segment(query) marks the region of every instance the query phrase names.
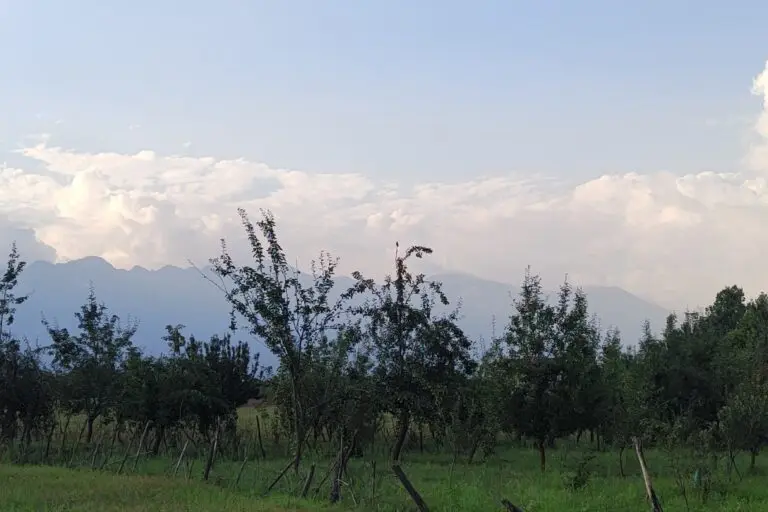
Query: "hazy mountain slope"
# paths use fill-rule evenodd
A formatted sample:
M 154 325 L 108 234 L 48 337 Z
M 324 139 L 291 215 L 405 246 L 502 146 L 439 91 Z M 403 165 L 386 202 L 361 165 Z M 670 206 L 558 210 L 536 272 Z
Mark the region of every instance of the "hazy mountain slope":
M 98 299 L 106 303 L 109 309 L 125 320 L 130 317 L 140 320 L 136 343 L 154 353 L 166 350 L 163 339 L 165 325 L 181 323 L 187 326 L 187 332 L 206 337 L 226 330 L 228 325 L 228 309 L 219 290 L 203 278 L 197 269 L 185 269 L 169 266 L 152 271 L 137 267 L 128 271 L 116 269 L 102 259 L 93 257 L 62 264 L 35 262 L 28 266 L 20 281 L 19 293 L 33 292 L 31 298 L 19 308 L 13 330 L 18 335 L 23 335 L 42 344 L 49 343 L 41 321 L 41 314 L 63 327 L 76 328 L 75 312 L 86 299 L 90 283 L 94 285 Z M 518 294 L 518 287 L 461 274 L 447 274 L 432 276 L 444 283 L 444 289 L 452 300 L 463 299 L 461 325 L 471 337 L 490 339 L 492 332 L 492 317 L 496 315 L 496 333 L 501 332 L 511 311 L 510 293 Z M 662 326 L 666 311 L 619 288 L 585 287 L 591 308 L 601 318 L 604 327 L 614 325 L 620 328 L 627 343 L 634 343 L 640 334 L 643 320 L 648 318 L 657 329 Z M 338 277 L 339 293 L 353 282 L 347 277 Z M 271 365 L 275 359 L 264 354 L 263 361 Z M 261 352 L 264 346 L 257 344 L 253 347 Z M 544 283 L 553 287 L 556 283 Z
M 462 298 L 462 326 L 467 333 L 476 338 L 481 335 L 488 338 L 493 331 L 494 315 L 496 334 L 500 333 L 505 326 L 512 311 L 512 303 L 519 293 L 520 286 L 481 279 L 474 276 L 463 274 L 440 274 L 432 277 L 443 283 L 444 290 L 449 298 Z M 604 331 L 610 327 L 616 327 L 621 331 L 623 341 L 627 344 L 634 344 L 641 335 L 643 321 L 649 319 L 655 332 L 661 329 L 669 312 L 663 308 L 640 298 L 618 287 L 604 287 L 584 286 L 591 312 L 597 315 Z M 544 282 L 545 292 L 552 301 L 556 300 L 558 283 L 550 283 Z

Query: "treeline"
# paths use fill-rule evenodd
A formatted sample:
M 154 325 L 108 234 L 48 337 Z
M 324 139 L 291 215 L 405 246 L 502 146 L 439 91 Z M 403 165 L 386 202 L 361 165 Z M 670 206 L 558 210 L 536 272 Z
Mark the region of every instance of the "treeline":
M 533 444 L 545 470 L 547 451 L 563 438 L 588 436 L 600 448 L 624 451 L 636 436 L 649 444 L 673 443 L 691 446 L 705 454 L 724 454 L 732 464 L 737 451 L 749 451 L 753 460 L 768 439 L 768 296 L 762 294 L 750 302 L 736 285 L 722 290 L 703 313 L 686 313 L 681 319 L 671 314 L 661 335 L 657 337 L 646 322 L 644 336 L 630 349 L 624 348 L 618 331 L 602 332 L 588 308 L 587 296 L 565 281 L 554 302 L 545 297 L 539 276 L 526 272 L 520 294 L 512 303 L 508 321 L 485 354 L 473 354 L 473 343 L 456 324 L 461 310 L 452 308 L 440 285 L 408 270 L 410 261 L 431 254 L 430 248 L 415 246 L 396 253 L 392 274 L 379 283 L 355 271 L 353 288 L 333 294 L 337 260 L 324 253 L 313 265 L 309 284 L 291 265 L 278 239 L 274 218 L 267 211 L 255 225 L 239 210 L 253 259 L 246 265 L 234 261 L 223 242 L 220 256 L 211 260 L 213 275 L 208 277 L 232 307 L 232 332 L 203 341 L 184 334 L 182 326 L 168 326 L 166 355 L 155 357 L 142 353 L 134 344 L 136 325 L 123 325 L 92 292 L 77 313 L 78 333 L 45 323 L 51 342 L 34 348 L 12 334 L 13 314 L 27 298 L 15 294 L 25 266 L 14 246 L 0 284 L 0 433 L 3 443 L 24 447 L 50 436 L 58 414 L 85 416 L 84 436 L 89 443 L 96 420 L 113 425 L 116 435 L 123 426 L 145 426 L 153 432 L 151 448 L 155 453 L 169 436 L 237 441 L 237 407 L 269 390 L 269 404 L 276 406 L 276 428 L 291 440 L 293 466 L 297 472 L 306 449 L 340 445 L 346 457 L 370 451 L 386 430 L 392 460 L 399 460 L 408 447 L 422 445 L 424 437 L 455 460 L 478 461 L 492 455 L 504 438 Z M 280 361 L 274 373 L 262 367 L 245 342 L 232 340 L 239 333 L 261 341 Z

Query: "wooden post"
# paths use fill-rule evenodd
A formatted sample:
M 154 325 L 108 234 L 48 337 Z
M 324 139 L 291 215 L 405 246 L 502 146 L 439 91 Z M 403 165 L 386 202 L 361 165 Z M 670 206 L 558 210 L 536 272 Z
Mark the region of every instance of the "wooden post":
M 266 459 L 266 454 L 265 450 L 263 446 L 260 421 L 258 413 L 256 416 L 257 438 L 258 441 L 262 459 Z
M 136 437 L 139 431 L 135 431 L 133 436 L 130 437 L 129 443 L 124 456 L 118 470 L 118 475 L 122 473 L 123 470 L 128 458 L 130 454 L 130 450 Z
M 525 512 L 520 508 L 518 507 L 508 500 L 506 499 L 502 499 L 501 502 L 507 512 Z
M 315 489 L 314 493 L 317 495 L 325 482 L 328 478 L 334 471 L 336 467 L 340 462 L 338 458 L 335 458 L 326 472 L 325 476 L 322 478 Z
M 96 462 L 99 448 L 100 448 L 104 437 L 106 432 L 102 431 L 100 434 L 95 447 L 92 453 L 91 464 L 91 469 L 94 470 L 96 466 Z
M 185 454 L 189 443 L 189 440 L 187 440 L 184 445 L 178 460 L 176 464 L 174 470 L 173 475 L 175 478 L 177 474 Z
M 57 424 L 57 421 L 54 419 L 52 423 L 51 428 L 48 434 L 45 447 L 42 458 L 42 463 L 48 463 L 48 459 L 50 450 L 50 448 Z
M 189 460 L 189 464 L 187 470 L 186 476 L 186 480 L 189 481 L 190 480 L 193 467 L 194 467 L 195 459 L 187 459 Z
M 332 483 L 332 487 L 329 500 L 332 504 L 337 503 L 341 497 L 341 479 L 344 463 L 344 443 L 343 428 L 340 433 L 340 447 L 338 457 L 339 463 L 336 467 L 335 474 Z
M 123 424 L 116 420 L 113 433 L 111 441 L 109 447 L 100 467 L 103 470 L 110 459 L 122 425 Z
M 409 494 L 416 505 L 420 512 L 428 512 L 428 507 L 420 495 L 411 483 L 399 465 L 397 463 L 391 467 L 393 471 L 400 481 L 403 486 Z
M 242 463 L 239 469 L 234 485 L 236 489 L 239 484 L 240 480 L 245 467 L 248 461 L 248 446 L 246 446 L 245 451 L 244 458 Z
M 84 423 L 82 428 L 81 429 L 77 439 L 71 453 L 69 462 L 68 463 L 68 467 L 72 467 L 74 462 L 74 460 L 78 447 L 86 427 L 87 423 Z
M 217 425 L 214 437 L 211 444 L 208 455 L 205 468 L 204 467 L 203 480 L 206 481 L 209 479 L 210 472 L 213 465 L 214 458 L 217 448 L 218 443 L 219 429 L 218 425 Z
M 69 430 L 69 427 L 72 416 L 72 414 L 68 414 L 67 419 L 62 430 L 61 431 L 62 435 L 59 450 L 58 457 L 63 460 L 64 456 L 64 452 L 66 445 L 67 434 Z
M 313 479 L 315 474 L 316 464 L 312 462 L 309 473 L 302 490 L 301 495 L 302 498 L 306 498 Z
M 637 437 L 633 437 L 633 442 L 640 466 L 645 485 L 647 497 L 651 505 L 652 512 L 663 512 L 661 504 L 657 497 L 653 488 L 651 478 L 644 457 L 640 441 Z
M 287 472 L 293 465 L 295 461 L 296 460 L 292 459 L 290 461 L 279 474 L 276 478 L 270 485 L 267 489 L 264 494 L 265 495 L 270 492 L 275 485 L 280 481 Z
M 142 448 L 148 431 L 152 421 L 147 421 L 144 429 L 139 441 L 139 443 L 136 454 L 134 459 L 134 463 L 132 469 L 133 472 L 135 472 L 137 468 L 139 458 L 140 458 Z
M 375 505 L 376 499 L 376 462 L 374 459 L 372 462 L 372 482 L 371 499 L 371 503 Z

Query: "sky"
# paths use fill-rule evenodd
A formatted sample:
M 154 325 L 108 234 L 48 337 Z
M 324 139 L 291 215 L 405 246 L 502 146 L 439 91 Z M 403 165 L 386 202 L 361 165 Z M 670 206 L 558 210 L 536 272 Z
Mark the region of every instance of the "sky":
M 704 306 L 725 285 L 740 284 L 752 295 L 767 288 L 768 207 L 768 3 L 754 0 L 736 2 L 651 0 L 645 2 L 581 1 L 335 1 L 179 0 L 118 2 L 33 0 L 0 0 L 0 246 L 16 240 L 27 259 L 66 260 L 100 255 L 118 267 L 202 264 L 218 253 L 218 238 L 227 237 L 237 255 L 247 257 L 235 208 L 244 207 L 257 219 L 259 207 L 274 211 L 288 252 L 305 268 L 322 248 L 341 258 L 341 270 L 381 275 L 391 267 L 394 242 L 432 246 L 430 271 L 460 271 L 507 282 L 519 282 L 527 264 L 554 287 L 567 273 L 575 283 L 618 286 L 671 308 Z

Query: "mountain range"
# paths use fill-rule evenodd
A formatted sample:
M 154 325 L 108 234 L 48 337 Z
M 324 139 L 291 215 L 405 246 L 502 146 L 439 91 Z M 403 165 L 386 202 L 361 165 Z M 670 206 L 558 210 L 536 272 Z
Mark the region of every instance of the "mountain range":
M 117 269 L 101 258 L 90 257 L 65 263 L 33 262 L 27 266 L 19 281 L 18 294 L 30 293 L 30 299 L 18 308 L 12 332 L 18 336 L 25 336 L 31 343 L 48 344 L 48 337 L 41 321 L 44 315 L 48 321 L 61 327 L 76 328 L 77 322 L 74 314 L 85 301 L 92 285 L 99 301 L 106 304 L 110 312 L 119 315 L 124 322 L 132 318 L 140 323 L 134 342 L 150 353 L 159 354 L 167 348 L 162 338 L 167 324 L 182 324 L 186 326 L 185 332 L 201 337 L 224 333 L 229 326 L 229 309 L 220 290 L 202 276 L 199 269 L 168 266 L 155 270 L 136 267 L 129 270 Z M 429 278 L 442 282 L 444 291 L 452 301 L 462 298 L 460 326 L 475 340 L 491 340 L 493 333 L 501 333 L 512 310 L 512 301 L 520 287 L 511 284 L 481 279 L 470 274 L 434 274 Z M 617 287 L 584 286 L 591 310 L 597 316 L 603 329 L 613 326 L 619 329 L 626 344 L 634 344 L 640 336 L 644 320 L 648 319 L 655 331 L 662 327 L 669 311 Z M 254 342 L 253 349 L 262 353 L 262 362 L 273 365 L 276 361 L 263 345 Z M 350 277 L 340 276 L 336 278 L 338 292 L 345 290 L 354 282 Z M 549 296 L 554 300 L 557 292 L 550 292 Z

